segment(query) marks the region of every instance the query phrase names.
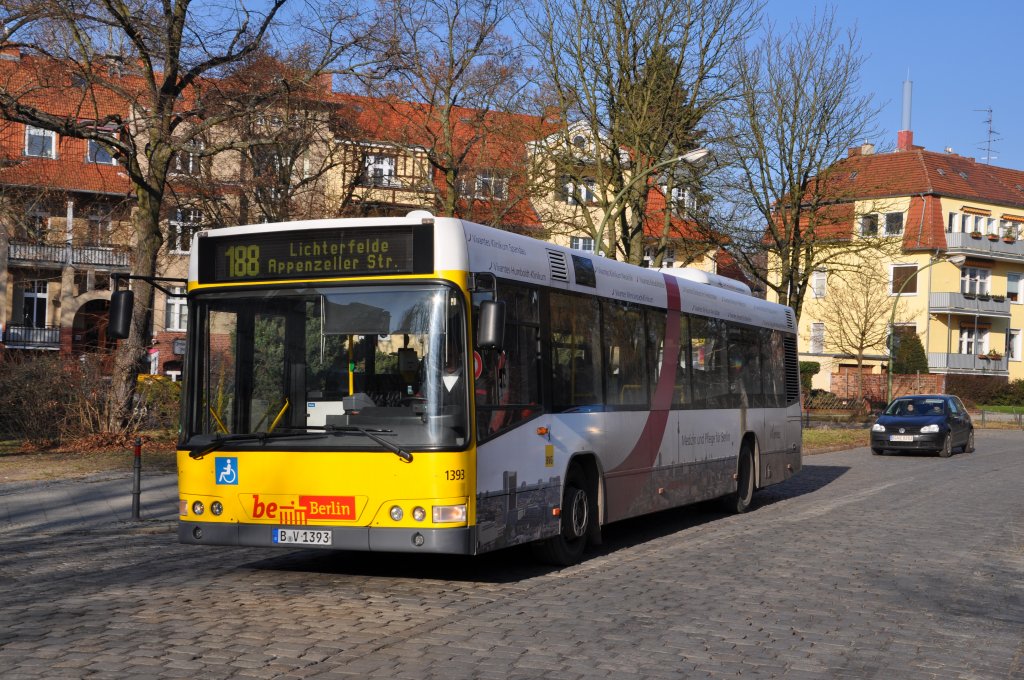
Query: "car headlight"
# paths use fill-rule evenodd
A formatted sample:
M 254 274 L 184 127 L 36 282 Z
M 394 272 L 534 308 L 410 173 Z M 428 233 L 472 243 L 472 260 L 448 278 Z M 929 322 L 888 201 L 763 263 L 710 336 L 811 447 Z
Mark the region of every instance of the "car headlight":
M 935 433 L 939 432 L 939 424 L 931 424 L 922 427 L 920 431 L 923 433 Z
M 886 430 L 884 425 L 878 423 L 874 423 L 872 427 L 872 431 L 875 432 L 885 432 Z

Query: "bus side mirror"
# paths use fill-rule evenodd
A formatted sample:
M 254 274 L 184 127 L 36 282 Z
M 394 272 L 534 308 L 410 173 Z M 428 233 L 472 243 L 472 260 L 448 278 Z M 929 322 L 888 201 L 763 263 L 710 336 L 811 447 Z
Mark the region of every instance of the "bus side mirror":
M 133 290 L 116 290 L 111 294 L 110 313 L 110 318 L 107 331 L 107 337 L 114 339 L 122 339 L 129 338 L 134 298 Z
M 478 323 L 476 343 L 478 349 L 492 349 L 501 351 L 503 343 L 505 319 L 505 303 L 501 301 L 486 300 L 481 302 Z

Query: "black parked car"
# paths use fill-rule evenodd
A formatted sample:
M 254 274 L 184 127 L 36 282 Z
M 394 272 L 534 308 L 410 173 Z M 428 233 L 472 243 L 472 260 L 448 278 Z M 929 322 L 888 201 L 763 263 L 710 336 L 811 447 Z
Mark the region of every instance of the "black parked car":
M 974 448 L 974 433 L 971 418 L 960 399 L 952 395 L 914 395 L 894 399 L 876 421 L 871 430 L 871 449 L 874 454 L 881 455 L 887 450 L 916 451 L 934 451 L 943 457 L 949 457 L 955 447 L 964 452 L 972 452 Z

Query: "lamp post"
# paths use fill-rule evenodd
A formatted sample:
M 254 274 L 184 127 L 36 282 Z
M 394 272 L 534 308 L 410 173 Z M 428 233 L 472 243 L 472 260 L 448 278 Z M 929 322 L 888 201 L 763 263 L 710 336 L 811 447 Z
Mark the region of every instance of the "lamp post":
M 651 166 L 644 171 L 632 177 L 613 198 L 610 204 L 611 209 L 606 212 L 599 225 L 595 237 L 595 252 L 602 252 L 603 240 L 606 227 L 611 218 L 618 215 L 620 211 L 616 209 L 620 200 L 631 187 L 639 181 L 648 177 L 659 169 L 681 163 L 686 163 L 696 167 L 702 167 L 710 157 L 710 151 L 702 147 L 683 154 L 657 163 Z
M 911 279 L 916 279 L 921 272 L 940 263 L 947 262 L 959 269 L 966 261 L 966 255 L 952 255 L 954 256 L 938 257 L 934 258 L 928 263 L 916 271 L 912 277 L 907 277 L 900 286 L 896 293 L 889 321 L 889 354 L 887 384 L 887 403 L 892 402 L 893 392 L 893 363 L 896 341 L 896 337 L 894 325 L 897 308 L 901 295 Z

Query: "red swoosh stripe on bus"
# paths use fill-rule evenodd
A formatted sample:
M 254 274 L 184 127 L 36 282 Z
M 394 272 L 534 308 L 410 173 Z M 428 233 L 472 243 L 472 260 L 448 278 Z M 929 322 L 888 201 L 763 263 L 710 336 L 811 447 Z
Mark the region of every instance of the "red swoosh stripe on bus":
M 626 474 L 616 480 L 613 473 L 614 492 L 609 493 L 607 508 L 607 520 L 611 521 L 623 516 L 646 482 L 647 476 L 638 474 L 632 475 L 627 473 L 632 470 L 649 468 L 657 457 L 666 428 L 675 386 L 676 368 L 676 359 L 679 355 L 680 335 L 680 316 L 681 304 L 680 291 L 675 277 L 664 274 L 667 297 L 667 312 L 662 364 L 652 400 L 652 406 L 640 435 L 633 449 L 621 464 L 609 472 Z

